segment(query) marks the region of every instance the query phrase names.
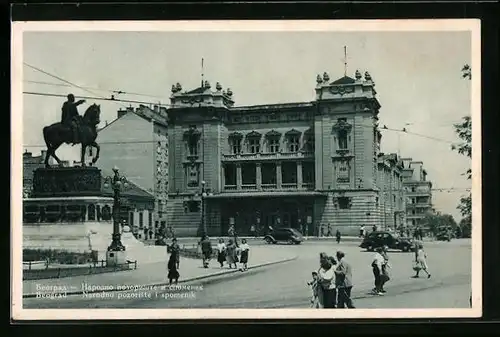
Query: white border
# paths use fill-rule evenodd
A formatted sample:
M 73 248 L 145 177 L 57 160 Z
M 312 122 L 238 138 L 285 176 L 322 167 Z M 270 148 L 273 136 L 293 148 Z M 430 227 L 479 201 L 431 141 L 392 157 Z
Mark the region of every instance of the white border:
M 16 22 L 12 22 L 12 71 L 11 86 L 12 90 L 11 133 L 11 232 L 12 248 L 11 280 L 12 298 L 11 317 L 17 320 L 110 319 L 117 320 L 130 319 L 274 319 L 369 318 L 431 318 L 480 317 L 482 313 L 482 262 L 481 166 L 481 55 L 480 20 L 466 19 L 452 20 L 357 20 L 315 21 L 307 20 L 285 21 L 151 21 L 123 22 L 118 21 Z M 458 309 L 364 309 L 342 310 L 263 309 L 124 309 L 119 310 L 113 309 L 22 309 L 22 202 L 23 100 L 22 95 L 23 65 L 23 33 L 27 31 L 215 31 L 333 31 L 337 32 L 382 31 L 470 31 L 472 40 L 471 67 L 474 71 L 471 82 L 472 92 L 471 106 L 473 127 L 472 132 L 472 200 L 473 223 L 472 230 L 472 274 L 473 304 L 472 308 Z

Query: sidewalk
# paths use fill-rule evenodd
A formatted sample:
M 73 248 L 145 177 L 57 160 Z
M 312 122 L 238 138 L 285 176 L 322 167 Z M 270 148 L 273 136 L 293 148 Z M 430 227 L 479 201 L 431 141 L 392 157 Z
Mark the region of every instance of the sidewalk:
M 168 284 L 167 273 L 167 261 L 155 263 L 142 264 L 138 260 L 138 266 L 136 270 L 130 270 L 111 273 L 78 276 L 56 279 L 32 280 L 27 280 L 23 281 L 23 298 L 36 297 L 37 290 L 45 294 L 51 292 L 50 289 L 57 288 L 53 291 L 57 293 L 62 293 L 66 292 L 67 295 L 75 295 L 82 294 L 85 285 L 96 288 L 94 291 L 86 291 L 88 292 L 117 291 L 119 286 L 160 286 Z M 180 276 L 179 283 L 183 283 L 232 273 L 239 272 L 238 270 L 228 268 L 227 265 L 221 268 L 216 260 L 212 260 L 209 268 L 202 268 L 202 260 L 196 259 L 181 258 L 179 270 Z M 272 247 L 259 246 L 251 248 L 249 259 L 248 268 L 252 269 L 274 264 L 290 261 L 297 258 L 287 250 L 275 249 Z

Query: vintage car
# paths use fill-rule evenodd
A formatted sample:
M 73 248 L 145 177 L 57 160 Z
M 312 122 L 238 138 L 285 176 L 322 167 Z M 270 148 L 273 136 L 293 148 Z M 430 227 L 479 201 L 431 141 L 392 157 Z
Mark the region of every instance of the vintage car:
M 290 244 L 300 244 L 304 239 L 302 234 L 297 230 L 293 228 L 278 228 L 275 229 L 264 237 L 264 241 L 270 244 L 275 244 L 279 242 L 286 242 Z
M 403 237 L 395 233 L 386 231 L 375 231 L 370 233 L 365 237 L 360 245 L 360 247 L 369 251 L 373 251 L 375 248 L 386 246 L 390 249 L 396 250 L 400 250 L 404 252 L 408 252 L 414 250 L 414 243 L 412 239 Z
M 448 231 L 441 231 L 437 233 L 436 238 L 439 241 L 451 241 L 451 233 Z

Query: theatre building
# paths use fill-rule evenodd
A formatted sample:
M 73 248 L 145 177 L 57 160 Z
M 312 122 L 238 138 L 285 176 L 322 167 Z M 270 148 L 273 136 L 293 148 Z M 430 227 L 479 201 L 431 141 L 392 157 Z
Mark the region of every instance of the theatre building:
M 226 235 L 229 226 L 233 224 L 240 235 L 248 234 L 252 224 L 261 229 L 267 226 L 280 227 L 293 227 L 314 234 L 320 224 L 330 224 L 334 230 L 339 229 L 345 235 L 358 233 L 359 226 L 383 225 L 385 211 L 381 206 L 381 189 L 378 183 L 380 161 L 379 157 L 381 137 L 378 127 L 379 102 L 376 97 L 375 85 L 369 73 L 356 71 L 353 78 L 346 76 L 331 82 L 327 73 L 316 78 L 316 98 L 309 102 L 247 106 L 234 106 L 234 95 L 230 89 L 224 89 L 218 82 L 213 89 L 207 81 L 192 91 L 185 91 L 180 84 L 172 86 L 171 106 L 168 110 L 169 165 L 169 202 L 167 206 L 167 222 L 174 227 L 177 235 L 196 235 L 206 230 L 210 236 Z

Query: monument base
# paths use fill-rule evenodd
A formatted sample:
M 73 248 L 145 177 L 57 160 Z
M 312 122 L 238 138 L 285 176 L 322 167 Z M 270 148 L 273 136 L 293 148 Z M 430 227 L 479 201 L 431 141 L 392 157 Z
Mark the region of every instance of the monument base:
M 106 254 L 106 264 L 108 267 L 112 266 L 116 266 L 125 264 L 127 259 L 126 251 L 107 251 Z

